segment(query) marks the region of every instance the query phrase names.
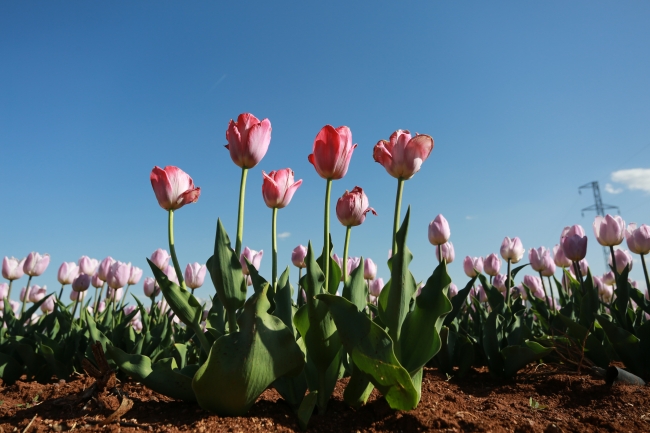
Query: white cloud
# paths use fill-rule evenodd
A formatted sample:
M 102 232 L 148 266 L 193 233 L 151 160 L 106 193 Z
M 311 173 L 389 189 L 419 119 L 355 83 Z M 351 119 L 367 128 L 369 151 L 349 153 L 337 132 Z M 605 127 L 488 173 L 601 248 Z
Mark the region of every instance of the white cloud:
M 618 194 L 622 192 L 624 190 L 621 188 L 615 188 L 609 183 L 608 182 L 605 186 L 605 191 L 611 194 Z
M 278 239 L 286 239 L 290 237 L 291 235 L 291 233 L 289 232 L 284 232 L 277 234 Z
M 650 169 L 637 168 L 633 169 L 621 170 L 612 173 L 611 176 L 612 181 L 624 184 L 629 190 L 641 190 L 650 193 Z
M 469 216 L 469 215 L 464 218 L 467 220 L 472 220 L 476 218 L 477 217 L 471 216 Z

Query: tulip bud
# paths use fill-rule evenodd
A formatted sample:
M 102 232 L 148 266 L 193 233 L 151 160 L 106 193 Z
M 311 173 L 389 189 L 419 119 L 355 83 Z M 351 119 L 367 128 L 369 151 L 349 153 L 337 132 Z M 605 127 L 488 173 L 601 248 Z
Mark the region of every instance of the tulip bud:
M 110 288 L 114 289 L 118 289 L 123 287 L 127 284 L 131 271 L 131 264 L 117 261 L 111 265 L 108 275 L 107 283 Z
M 8 291 L 9 287 L 7 283 L 0 283 L 0 300 L 6 299 L 8 295 Z
M 102 287 L 104 283 L 99 277 L 98 274 L 94 274 L 91 278 L 91 283 L 94 288 L 98 289 Z
M 556 266 L 548 251 L 547 251 L 543 258 L 543 264 L 544 268 L 541 272 L 542 276 L 549 277 L 554 275 L 556 270 Z
M 450 299 L 454 297 L 458 294 L 458 290 L 457 286 L 453 283 L 451 283 L 448 288 L 448 298 Z
M 615 282 L 615 276 L 613 272 L 612 271 L 608 271 L 610 272 L 605 273 L 602 278 L 604 284 L 609 285 L 613 285 Z
M 187 264 L 184 274 L 185 282 L 187 286 L 191 289 L 197 289 L 203 285 L 206 273 L 207 267 L 198 263 Z
M 254 268 L 259 271 L 260 266 L 263 255 L 263 250 L 257 251 L 253 250 L 246 246 L 240 258 L 240 263 L 242 267 L 242 271 L 244 275 L 249 275 L 248 264 L 247 266 L 246 260 L 251 263 Z
M 568 227 L 568 226 L 564 228 L 561 234 L 560 240 L 560 244 L 562 244 L 562 239 L 569 236 L 576 235 L 583 237 L 586 235 L 584 230 L 581 225 L 575 225 Z
M 588 263 L 586 259 L 583 259 L 578 262 L 577 262 L 581 273 L 583 277 L 587 275 L 588 267 Z M 575 278 L 577 278 L 575 274 L 575 271 L 573 266 L 572 265 L 569 269 L 570 274 Z
M 510 260 L 514 264 L 519 262 L 523 256 L 525 251 L 521 241 L 517 236 L 511 239 L 509 237 L 505 237 L 502 243 L 500 250 L 501 257 L 505 260 Z
M 137 285 L 141 278 L 143 273 L 142 269 L 138 267 L 132 266 L 131 269 L 130 275 L 127 284 L 130 285 Z
M 531 248 L 529 251 L 529 261 L 533 270 L 540 272 L 544 270 L 545 266 L 544 257 L 549 254 L 548 250 L 544 247 L 540 247 L 537 249 Z
M 55 305 L 55 298 L 52 294 L 52 296 L 50 296 L 41 304 L 40 308 L 43 313 L 47 314 L 51 313 L 54 309 Z
M 628 227 L 625 232 L 628 247 L 632 253 L 643 255 L 650 253 L 650 227 L 643 223 L 638 229 L 636 223 L 631 223 Z
M 78 265 L 74 262 L 63 262 L 59 268 L 57 277 L 59 282 L 63 285 L 71 284 L 77 276 L 79 272 Z
M 294 265 L 299 268 L 306 268 L 306 265 L 304 261 L 306 257 L 307 253 L 307 248 L 302 245 L 298 245 L 292 252 L 291 260 Z
M 98 260 L 90 258 L 87 256 L 82 256 L 78 262 L 79 272 L 88 275 L 94 275 L 99 265 Z
M 553 259 L 555 264 L 559 267 L 564 268 L 571 267 L 572 261 L 567 258 L 562 249 L 560 244 L 558 244 L 553 247 Z
M 562 250 L 568 259 L 574 262 L 580 261 L 586 256 L 587 248 L 587 244 L 588 238 L 585 236 L 576 235 L 568 235 L 562 239 Z
M 70 294 L 70 300 L 74 301 L 79 300 L 77 301 L 82 302 L 84 300 L 86 293 L 85 291 L 78 291 L 72 290 Z
M 21 278 L 24 274 L 24 270 L 23 270 L 25 259 L 19 260 L 14 257 L 9 258 L 5 256 L 3 260 L 2 269 L 2 277 L 10 281 L 16 280 Z
M 384 282 L 382 278 L 377 278 L 369 283 L 369 294 L 378 298 L 384 286 Z
M 455 251 L 452 242 L 448 241 L 440 246 L 440 249 L 442 253 L 442 259 L 444 259 L 447 265 L 453 262 L 455 258 Z M 437 247 L 435 250 L 436 257 L 440 263 L 441 260 L 439 250 Z
M 110 287 L 107 290 L 107 298 L 116 302 L 120 301 L 122 297 L 123 293 L 123 289 L 121 288 L 114 289 Z
M 466 256 L 463 262 L 463 268 L 467 276 L 471 278 L 475 277 L 483 271 L 483 257 L 474 257 Z
M 593 227 L 596 238 L 599 243 L 604 246 L 615 246 L 621 244 L 624 238 L 626 225 L 624 220 L 619 216 L 612 216 L 608 214 L 604 217 L 599 215 L 595 217 Z
M 99 304 L 98 307 L 98 311 L 99 313 L 103 313 L 105 310 L 106 306 L 106 302 L 102 300 Z
M 357 146 L 357 144 L 352 145 L 352 135 L 350 130 L 347 126 L 343 126 L 336 128 L 330 125 L 326 125 L 320 131 L 314 140 L 313 149 L 313 153 L 308 156 L 308 160 L 314 167 L 319 175 L 325 179 L 335 180 L 340 179 L 345 176 L 354 150 Z
M 150 175 L 150 179 L 155 195 L 160 206 L 166 210 L 177 210 L 187 204 L 195 203 L 199 199 L 200 193 L 200 188 L 194 186 L 193 180 L 189 175 L 179 168 L 174 166 L 167 166 L 163 169 L 155 165 Z
M 97 270 L 97 274 L 98 278 L 105 282 L 107 281 L 110 271 L 112 264 L 116 261 L 111 257 L 109 256 L 102 260 L 102 261 L 99 265 L 98 269 Z
M 492 283 L 494 287 L 495 287 L 501 292 L 505 293 L 506 291 L 506 280 L 507 278 L 505 274 L 497 274 L 493 279 Z
M 169 265 L 169 261 L 171 257 L 167 251 L 159 248 L 151 255 L 150 260 L 155 265 L 160 269 L 164 271 L 167 267 Z
M 37 285 L 33 285 L 30 290 L 29 293 L 28 298 L 30 302 L 35 303 L 39 301 L 45 297 L 46 293 L 46 286 L 41 287 Z
M 176 285 L 180 285 L 180 283 L 176 272 L 174 266 L 170 265 L 168 265 L 163 271 L 169 280 L 175 283 Z
M 377 268 L 376 264 L 375 264 L 371 258 L 366 258 L 364 262 L 364 279 L 369 280 L 373 280 L 376 278 Z
M 141 320 L 139 319 L 134 319 L 130 324 L 134 330 L 135 332 L 139 333 L 141 332 L 143 328 L 143 324 Z
M 448 222 L 442 214 L 438 214 L 434 220 L 430 222 L 428 229 L 428 236 L 429 240 L 432 245 L 441 245 L 445 243 L 449 240 L 450 236 L 450 228 Z
M 286 207 L 290 202 L 295 192 L 302 184 L 302 180 L 294 181 L 294 171 L 288 168 L 275 171 L 271 171 L 268 175 L 262 170 L 263 180 L 262 190 L 264 201 L 269 208 L 276 208 L 278 209 Z
M 545 299 L 545 296 L 541 279 L 537 276 L 526 275 L 523 280 L 523 284 L 528 288 L 533 296 L 539 299 Z
M 26 258 L 24 263 L 23 268 L 24 273 L 30 276 L 40 276 L 47 268 L 49 264 L 50 260 L 50 255 L 45 253 L 42 257 L 38 252 L 31 252 Z
M 89 287 L 91 282 L 91 278 L 88 275 L 84 274 L 79 274 L 74 280 L 72 283 L 72 287 L 73 291 L 79 292 L 83 292 L 87 290 Z
M 486 257 L 483 263 L 485 273 L 489 275 L 494 277 L 494 276 L 498 275 L 500 269 L 501 263 L 501 259 L 494 253 L 493 253 Z
M 622 273 L 626 266 L 630 266 L 629 267 L 628 271 L 631 271 L 633 266 L 633 259 L 630 253 L 626 250 L 620 249 L 616 249 L 614 253 L 615 258 L 616 262 L 616 270 L 619 274 Z M 608 263 L 610 267 L 613 267 L 611 254 L 608 259 Z
M 253 115 L 249 113 L 243 113 L 238 116 L 237 122 L 230 120 L 226 133 L 226 138 L 229 144 L 225 146 L 229 151 L 231 158 L 236 165 L 240 167 L 249 169 L 255 167 L 265 155 L 271 140 L 271 133 L 272 131 L 271 122 L 267 119 L 260 121 Z
M 354 270 L 359 266 L 360 262 L 360 258 L 358 257 L 350 257 L 349 256 L 347 265 L 348 273 L 349 276 L 352 272 Z
M 368 212 L 372 212 L 374 216 L 377 215 L 376 211 L 370 207 L 368 199 L 362 188 L 355 186 L 355 188 L 350 192 L 346 190 L 342 197 L 338 199 L 336 207 L 336 214 L 341 224 L 347 227 L 352 227 L 357 226 L 363 223 Z
M 407 180 L 411 178 L 419 171 L 422 164 L 429 156 L 434 146 L 434 141 L 432 137 L 428 135 L 418 134 L 413 138 L 408 130 L 396 130 L 390 137 L 389 141 L 381 140 L 376 144 L 373 150 L 373 156 L 374 160 L 382 165 L 390 175 L 396 178 Z
M 149 298 L 153 296 L 151 295 L 157 296 L 160 290 L 155 279 L 150 277 L 146 277 L 144 281 L 144 290 L 145 296 L 149 297 Z

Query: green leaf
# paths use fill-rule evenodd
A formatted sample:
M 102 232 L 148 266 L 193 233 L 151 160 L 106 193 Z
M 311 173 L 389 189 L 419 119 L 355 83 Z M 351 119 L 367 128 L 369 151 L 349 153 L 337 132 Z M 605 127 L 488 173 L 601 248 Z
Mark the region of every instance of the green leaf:
M 318 391 L 313 391 L 304 397 L 297 412 L 297 414 L 299 425 L 302 430 L 306 430 L 309 420 L 310 419 L 316 404 L 317 400 L 317 395 Z
M 567 335 L 574 339 L 574 344 L 578 344 L 581 349 L 584 340 L 585 344 L 585 355 L 598 366 L 606 369 L 610 362 L 609 357 L 601 341 L 597 339 L 594 333 L 590 333 L 585 342 L 585 339 L 589 329 L 561 314 L 558 314 L 558 317 L 567 328 Z
M 244 310 L 238 319 L 240 330 L 223 336 L 214 343 L 207 360 L 199 369 L 194 377 L 192 385 L 199 405 L 203 408 L 224 416 L 239 416 L 245 414 L 264 390 L 278 378 L 287 375 L 297 375 L 303 370 L 305 362 L 304 354 L 296 342 L 293 333 L 285 326 L 281 320 L 267 313 L 270 305 L 266 296 L 267 285 L 262 292 L 252 295 L 244 305 Z
M 647 377 L 646 368 L 647 370 L 648 360 L 641 357 L 640 344 L 640 340 L 633 334 L 609 321 L 604 315 L 597 315 L 596 319 L 603 329 L 614 349 L 625 365 L 632 373 L 642 377 Z
M 275 309 L 274 309 L 273 314 L 281 320 L 295 335 L 296 331 L 294 328 L 293 321 L 294 309 L 292 299 L 292 289 L 289 278 L 290 276 L 290 270 L 288 266 L 287 267 L 278 280 L 277 286 L 277 290 L 274 296 Z
M 410 410 L 416 407 L 418 402 L 418 394 L 408 373 L 400 364 L 393 351 L 393 342 L 387 333 L 373 322 L 363 313 L 358 311 L 356 307 L 344 298 L 322 293 L 318 298 L 329 306 L 330 311 L 339 331 L 344 347 L 351 357 L 356 367 L 368 375 L 371 381 L 384 396 L 392 409 L 401 410 Z
M 553 348 L 546 348 L 535 342 L 527 341 L 524 345 L 512 346 L 508 346 L 501 351 L 504 359 L 504 377 L 510 377 L 515 376 L 516 372 L 530 363 L 540 359 L 553 351 Z
M 333 246 L 331 234 L 330 233 L 329 240 L 329 258 L 330 262 L 329 269 L 328 288 L 327 289 L 328 293 L 336 294 L 339 285 L 341 280 L 342 275 L 342 271 L 338 264 L 332 257 Z M 323 254 L 321 254 L 316 260 L 321 270 L 324 268 L 323 263 Z
M 92 315 L 86 310 L 82 310 L 82 312 L 85 316 L 85 320 L 88 326 L 89 331 L 91 340 L 91 344 L 95 342 L 99 342 L 102 346 L 103 350 L 106 352 L 107 346 L 112 344 L 108 338 L 101 332 L 97 328 L 96 323 Z
M 502 374 L 504 367 L 503 357 L 501 355 L 501 343 L 504 336 L 504 329 L 503 317 L 495 312 L 491 312 L 488 316 L 483 328 L 483 346 L 487 360 L 488 366 L 491 374 L 499 376 Z
M 352 373 L 349 381 L 344 391 L 344 401 L 349 405 L 353 407 L 359 407 L 365 404 L 371 393 L 374 388 L 374 386 L 371 381 L 371 377 L 353 364 L 352 365 Z
M 23 366 L 12 357 L 4 353 L 0 352 L 0 378 L 7 384 L 13 384 L 17 380 L 18 380 L 23 373 Z
M 451 299 L 452 306 L 452 310 L 445 318 L 443 324 L 445 326 L 449 326 L 458 315 L 464 306 L 467 298 L 478 276 L 472 278 L 462 290 L 458 291 L 457 295 Z
M 492 310 L 493 311 L 499 313 L 497 314 L 505 315 L 507 309 L 505 300 L 502 293 L 497 289 L 492 286 L 487 279 L 483 274 L 479 274 L 478 277 L 488 298 L 488 302 Z M 517 268 L 516 271 L 517 271 L 521 268 Z
M 579 323 L 583 326 L 587 328 L 591 327 L 599 310 L 599 305 L 598 291 L 594 284 L 590 269 L 588 269 L 586 278 L 583 283 L 585 292 L 583 293 L 580 305 Z
M 359 266 L 352 271 L 348 279 L 345 283 L 343 289 L 342 296 L 351 302 L 361 311 L 365 309 L 368 301 L 368 289 L 364 277 L 364 260 L 362 256 L 360 259 Z

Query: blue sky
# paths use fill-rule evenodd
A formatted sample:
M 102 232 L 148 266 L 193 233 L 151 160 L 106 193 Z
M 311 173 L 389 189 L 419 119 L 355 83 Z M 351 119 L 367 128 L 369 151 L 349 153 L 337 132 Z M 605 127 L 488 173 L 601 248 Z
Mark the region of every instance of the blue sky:
M 166 214 L 157 204 L 148 179 L 152 166 L 178 165 L 203 189 L 200 200 L 176 213 L 176 241 L 181 263 L 207 260 L 212 251 L 217 217 L 222 219 L 232 238 L 235 234 L 239 171 L 224 148 L 227 122 L 244 111 L 272 121 L 273 138 L 267 155 L 249 175 L 244 244 L 265 251 L 261 272 L 270 277 L 271 213 L 261 198 L 262 171 L 291 167 L 303 184 L 288 207 L 279 212 L 278 231 L 286 235 L 279 243 L 280 267 L 288 266 L 291 249 L 310 240 L 321 249 L 324 183 L 306 159 L 318 130 L 325 124 L 350 126 L 357 146 L 347 176 L 333 184 L 333 200 L 359 184 L 378 213 L 352 232 L 350 254 L 369 256 L 379 263 L 379 275 L 386 278 L 396 183 L 372 157 L 373 145 L 399 128 L 432 135 L 436 146 L 416 177 L 406 182 L 403 209 L 413 206 L 409 246 L 415 256 L 411 268 L 418 281 L 428 278 L 435 263 L 434 250 L 426 238 L 427 224 L 440 212 L 450 221 L 457 258 L 449 271 L 457 285 L 466 283 L 461 258 L 497 252 L 504 236 L 520 236 L 526 248 L 555 245 L 564 226 L 581 223 L 590 235 L 588 260 L 597 274 L 604 270 L 601 250 L 592 235 L 593 212 L 582 217 L 579 210 L 593 203 L 589 190 L 579 196 L 578 186 L 599 180 L 605 202 L 620 206 L 625 221 L 650 224 L 650 6 L 649 2 L 372 2 L 291 3 L 287 2 L 131 2 L 30 2 L 0 2 L 0 176 L 4 200 L 0 217 L 0 256 L 24 256 L 31 250 L 52 254 L 51 268 L 35 282 L 58 290 L 57 266 L 85 254 L 101 259 L 107 255 L 144 267 L 153 249 L 166 246 Z M 340 256 L 345 232 L 332 212 L 333 241 Z M 202 298 L 215 293 L 210 284 L 197 292 Z M 635 279 L 643 278 L 639 261 L 631 272 Z

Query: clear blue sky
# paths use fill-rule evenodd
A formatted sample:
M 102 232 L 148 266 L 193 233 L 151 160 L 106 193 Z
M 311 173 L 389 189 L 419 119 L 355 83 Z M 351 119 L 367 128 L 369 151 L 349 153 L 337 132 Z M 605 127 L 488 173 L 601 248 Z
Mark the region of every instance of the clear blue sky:
M 353 230 L 350 253 L 373 257 L 386 280 L 396 182 L 372 157 L 373 145 L 399 128 L 432 135 L 436 146 L 420 172 L 405 184 L 404 207 L 413 206 L 409 245 L 415 256 L 411 269 L 418 281 L 429 277 L 436 259 L 426 236 L 428 222 L 441 212 L 450 221 L 457 257 L 450 270 L 458 286 L 467 282 L 461 264 L 463 256 L 496 253 L 504 236 L 520 236 L 526 248 L 556 244 L 563 226 L 581 223 L 590 235 L 589 261 L 597 274 L 604 271 L 601 250 L 592 235 L 593 212 L 582 217 L 579 210 L 592 204 L 591 194 L 578 195 L 578 186 L 598 179 L 606 203 L 619 205 L 625 221 L 650 224 L 650 171 L 622 171 L 650 167 L 650 3 L 644 1 L 448 2 L 301 2 L 64 2 L 0 2 L 0 180 L 4 197 L 0 221 L 0 256 L 23 256 L 33 250 L 53 255 L 49 270 L 34 282 L 58 290 L 56 272 L 61 261 L 76 261 L 83 253 L 100 259 L 107 255 L 146 268 L 145 256 L 167 244 L 165 212 L 157 205 L 148 177 L 153 166 L 177 165 L 190 174 L 203 192 L 198 202 L 176 213 L 176 242 L 182 266 L 191 261 L 205 262 L 212 252 L 217 217 L 222 219 L 232 238 L 235 234 L 239 171 L 223 147 L 228 120 L 245 111 L 272 120 L 273 138 L 267 155 L 249 175 L 244 244 L 265 251 L 261 272 L 270 278 L 271 212 L 261 198 L 262 171 L 290 167 L 303 182 L 290 205 L 279 212 L 278 231 L 288 236 L 279 242 L 280 265 L 287 266 L 292 248 L 311 239 L 321 249 L 324 183 L 307 160 L 315 135 L 324 124 L 350 126 L 357 146 L 347 176 L 333 184 L 333 200 L 359 184 L 379 214 Z M 333 238 L 341 256 L 344 232 L 332 212 Z M 209 283 L 198 295 L 206 297 L 215 291 Z M 632 277 L 641 279 L 641 265 L 636 262 Z

